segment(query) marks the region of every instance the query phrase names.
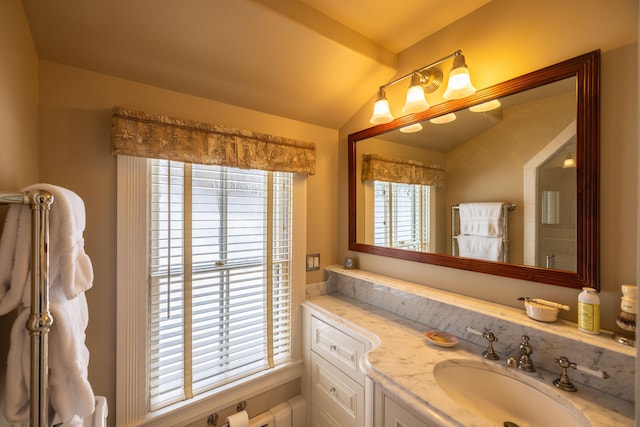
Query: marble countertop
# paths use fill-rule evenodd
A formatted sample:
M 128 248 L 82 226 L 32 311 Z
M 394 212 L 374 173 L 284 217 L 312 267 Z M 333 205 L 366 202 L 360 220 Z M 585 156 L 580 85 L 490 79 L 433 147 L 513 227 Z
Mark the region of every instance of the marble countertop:
M 553 386 L 552 381 L 559 375 L 538 368 L 535 373 L 525 373 L 512 368 L 507 368 L 504 360 L 492 361 L 484 359 L 481 355 L 484 348 L 459 337 L 461 342 L 453 348 L 442 348 L 429 343 L 422 333 L 430 329 L 428 325 L 424 325 L 340 294 L 331 294 L 313 297 L 305 301 L 302 305 L 322 315 L 329 322 L 349 329 L 372 342 L 372 348 L 360 362 L 361 368 L 366 375 L 426 420 L 435 421 L 442 426 L 474 426 L 481 427 L 494 425 L 468 410 L 455 401 L 439 386 L 434 375 L 434 368 L 439 362 L 447 360 L 465 363 L 482 364 L 488 369 L 520 380 L 561 402 L 571 402 L 567 405 L 587 416 L 594 426 L 634 426 L 634 404 L 577 383 L 578 391 L 574 393 L 564 392 Z

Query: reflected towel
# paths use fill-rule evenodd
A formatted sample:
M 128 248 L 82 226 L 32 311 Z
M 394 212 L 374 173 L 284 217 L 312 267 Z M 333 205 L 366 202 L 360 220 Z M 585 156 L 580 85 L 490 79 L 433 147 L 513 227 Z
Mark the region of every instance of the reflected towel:
M 466 235 L 489 236 L 498 237 L 503 235 L 503 203 L 499 202 L 486 202 L 482 203 L 463 203 L 459 204 L 460 233 Z
M 470 236 L 466 235 L 458 235 L 456 238 L 458 243 L 459 253 L 460 256 L 470 258 L 493 261 L 502 261 L 503 251 L 503 243 L 501 237 Z

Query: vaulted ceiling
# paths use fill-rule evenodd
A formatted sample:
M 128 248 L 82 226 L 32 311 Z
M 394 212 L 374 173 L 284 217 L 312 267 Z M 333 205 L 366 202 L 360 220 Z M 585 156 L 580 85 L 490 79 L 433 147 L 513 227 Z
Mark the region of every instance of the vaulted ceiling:
M 376 88 L 394 76 L 398 53 L 485 4 L 491 0 L 393 0 L 172 0 L 22 0 L 23 6 L 39 57 L 45 59 L 226 103 L 331 128 L 338 129 L 365 103 L 375 95 Z

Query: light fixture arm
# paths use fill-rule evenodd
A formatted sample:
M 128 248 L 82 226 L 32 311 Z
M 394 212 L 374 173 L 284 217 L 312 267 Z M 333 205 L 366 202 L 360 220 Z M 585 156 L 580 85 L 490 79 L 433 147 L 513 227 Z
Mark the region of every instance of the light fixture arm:
M 462 54 L 462 50 L 458 50 L 432 63 L 422 67 L 414 70 L 400 77 L 399 77 L 392 81 L 380 86 L 380 89 L 383 89 L 389 86 L 393 85 L 410 77 L 415 73 L 419 73 L 425 70 L 438 65 L 453 57 L 455 57 Z
M 373 113 L 369 121 L 376 125 L 388 123 L 394 120 L 385 93 L 385 88 L 411 77 L 411 82 L 407 91 L 406 103 L 402 109 L 403 114 L 411 114 L 424 111 L 429 108 L 429 104 L 425 97 L 425 93 L 433 93 L 439 88 L 442 81 L 443 73 L 438 65 L 453 57 L 453 65 L 449 74 L 447 87 L 441 97 L 445 99 L 458 99 L 473 94 L 476 90 L 471 83 L 468 70 L 461 50 L 458 50 L 430 64 L 414 70 L 379 87 L 378 95 L 374 104 Z

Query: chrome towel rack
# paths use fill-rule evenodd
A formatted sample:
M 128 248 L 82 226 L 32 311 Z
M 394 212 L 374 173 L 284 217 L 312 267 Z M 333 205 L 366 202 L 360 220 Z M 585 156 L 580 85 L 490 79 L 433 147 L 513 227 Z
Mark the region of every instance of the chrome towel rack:
M 509 244 L 508 223 L 509 225 L 508 217 L 508 213 L 516 208 L 515 203 L 503 203 L 502 210 L 503 231 L 502 238 L 502 247 L 503 251 L 502 254 L 503 262 L 508 262 L 509 254 Z M 451 250 L 453 256 L 459 256 L 459 252 L 456 239 L 458 234 L 459 226 L 459 205 L 451 205 L 451 233 L 452 245 Z
M 49 409 L 48 388 L 48 334 L 53 321 L 49 308 L 49 216 L 50 208 L 54 198 L 49 192 L 37 190 L 31 192 L 0 194 L 0 204 L 27 204 L 31 206 L 31 245 L 32 249 L 31 264 L 31 303 L 29 319 L 26 326 L 29 332 L 31 340 L 30 365 L 30 427 L 48 427 L 48 413 Z

